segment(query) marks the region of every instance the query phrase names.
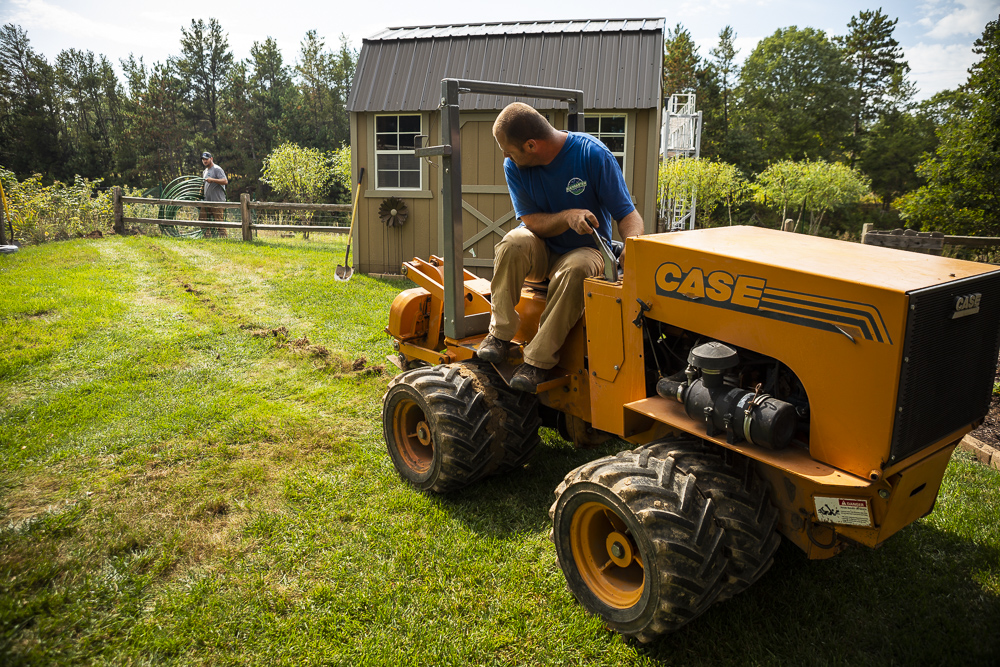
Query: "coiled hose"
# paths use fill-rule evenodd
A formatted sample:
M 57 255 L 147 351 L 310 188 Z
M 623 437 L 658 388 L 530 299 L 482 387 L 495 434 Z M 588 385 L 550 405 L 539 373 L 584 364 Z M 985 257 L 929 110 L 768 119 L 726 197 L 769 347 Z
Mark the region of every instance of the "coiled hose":
M 164 188 L 160 198 L 177 200 L 198 201 L 203 199 L 204 178 L 187 174 L 174 179 Z M 160 225 L 161 233 L 166 236 L 196 239 L 203 238 L 206 234 L 202 228 L 194 228 L 187 230 L 181 230 L 171 225 Z M 176 215 L 181 206 L 171 205 L 159 205 L 157 219 L 170 220 L 176 220 Z

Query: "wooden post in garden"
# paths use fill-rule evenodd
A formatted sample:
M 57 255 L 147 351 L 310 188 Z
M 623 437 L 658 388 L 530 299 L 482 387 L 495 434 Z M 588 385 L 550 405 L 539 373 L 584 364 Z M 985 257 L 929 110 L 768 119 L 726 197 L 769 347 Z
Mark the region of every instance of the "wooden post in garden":
M 240 196 L 242 229 L 242 239 L 247 242 L 252 241 L 252 233 L 250 228 L 251 220 L 250 205 L 250 195 L 247 193 L 242 193 Z
M 870 231 L 872 231 L 874 227 L 874 223 L 864 223 L 861 238 L 861 243 L 864 244 L 867 242 L 865 240 Z
M 113 211 L 114 219 L 113 228 L 116 234 L 124 235 L 125 231 L 123 219 L 123 207 L 121 197 L 122 195 L 120 186 L 115 186 L 112 188 L 113 198 Z

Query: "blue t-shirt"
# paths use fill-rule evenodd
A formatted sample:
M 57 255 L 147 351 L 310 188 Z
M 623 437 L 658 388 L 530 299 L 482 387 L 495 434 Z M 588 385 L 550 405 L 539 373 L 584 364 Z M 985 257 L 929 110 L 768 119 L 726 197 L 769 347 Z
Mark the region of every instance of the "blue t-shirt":
M 635 209 L 626 186 L 621 169 L 614 157 L 602 142 L 588 134 L 570 132 L 560 152 L 548 165 L 519 168 L 509 157 L 504 164 L 505 176 L 517 218 L 536 213 L 553 213 L 576 208 L 590 210 L 600 222 L 599 233 L 609 245 L 612 237 L 612 221 L 622 219 Z M 562 254 L 579 247 L 596 247 L 592 236 L 579 234 L 571 229 L 545 240 L 550 250 Z

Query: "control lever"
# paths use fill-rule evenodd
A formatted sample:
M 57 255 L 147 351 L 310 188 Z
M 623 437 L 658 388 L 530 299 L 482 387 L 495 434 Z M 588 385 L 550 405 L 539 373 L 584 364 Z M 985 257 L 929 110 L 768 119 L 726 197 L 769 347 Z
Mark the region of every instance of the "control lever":
M 601 253 L 604 259 L 605 279 L 609 282 L 617 282 L 618 278 L 617 260 L 604 240 L 600 235 L 596 229 L 593 229 L 592 234 L 598 249 Z

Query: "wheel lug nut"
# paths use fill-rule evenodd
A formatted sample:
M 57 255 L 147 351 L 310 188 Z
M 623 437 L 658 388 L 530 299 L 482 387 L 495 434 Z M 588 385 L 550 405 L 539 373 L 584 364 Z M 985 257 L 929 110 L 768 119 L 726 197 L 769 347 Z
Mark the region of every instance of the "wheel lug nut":
M 611 554 L 616 558 L 622 558 L 625 552 L 623 546 L 617 542 L 612 545 Z

